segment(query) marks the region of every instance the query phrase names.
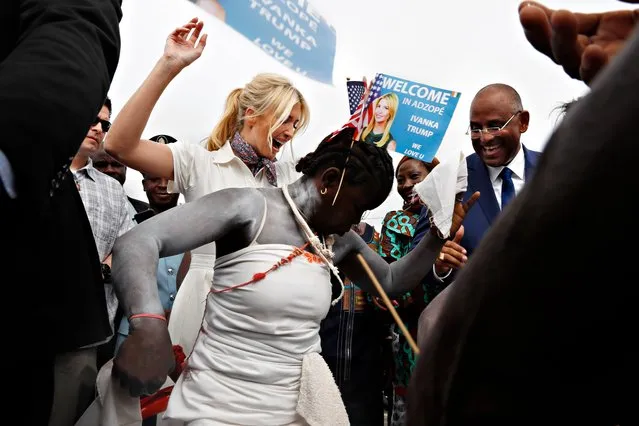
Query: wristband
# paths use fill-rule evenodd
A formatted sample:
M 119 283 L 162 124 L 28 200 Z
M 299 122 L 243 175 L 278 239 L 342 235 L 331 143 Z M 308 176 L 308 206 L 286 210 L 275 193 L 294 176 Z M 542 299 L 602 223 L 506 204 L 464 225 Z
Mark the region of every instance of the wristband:
M 434 264 L 433 263 L 432 269 L 434 277 L 439 281 L 443 283 L 445 279 L 449 277 L 450 276 L 452 272 L 452 268 L 450 268 L 447 274 L 441 277 L 437 274 L 436 269 Z
M 136 318 L 151 318 L 166 321 L 166 317 L 164 315 L 156 314 L 145 313 L 142 313 L 138 314 L 131 315 L 128 320 L 130 321 Z

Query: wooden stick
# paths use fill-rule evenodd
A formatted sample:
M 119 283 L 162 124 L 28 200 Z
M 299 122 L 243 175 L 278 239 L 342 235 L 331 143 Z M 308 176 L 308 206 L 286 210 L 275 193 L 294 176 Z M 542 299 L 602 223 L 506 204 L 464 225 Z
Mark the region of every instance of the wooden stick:
M 396 323 L 409 344 L 416 355 L 420 355 L 420 351 L 416 343 L 402 321 L 391 301 L 379 282 L 368 264 L 360 252 L 357 257 L 365 271 L 374 285 L 381 298 L 393 317 Z

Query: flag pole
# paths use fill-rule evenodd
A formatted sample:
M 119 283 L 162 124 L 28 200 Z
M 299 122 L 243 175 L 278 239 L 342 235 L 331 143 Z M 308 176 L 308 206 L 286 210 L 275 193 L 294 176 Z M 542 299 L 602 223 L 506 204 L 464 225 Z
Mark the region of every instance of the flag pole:
M 368 83 L 364 76 L 363 80 L 365 88 L 365 92 L 362 101 L 362 107 L 359 114 L 358 124 L 356 132 L 358 140 L 361 132 L 364 111 L 365 109 L 364 107 L 367 101 L 370 94 Z M 344 167 L 341 174 L 340 179 L 339 185 L 332 203 L 332 206 L 334 206 L 341 189 L 346 169 L 346 165 L 348 164 L 350 157 L 350 153 L 345 160 Z M 352 138 L 350 149 L 352 149 L 356 140 Z M 347 81 L 350 80 L 347 76 Z
M 415 341 L 399 316 L 389 297 L 388 296 L 377 279 L 370 267 L 361 253 L 357 253 L 357 257 L 369 278 L 372 282 L 390 313 L 415 354 L 419 356 L 420 351 Z

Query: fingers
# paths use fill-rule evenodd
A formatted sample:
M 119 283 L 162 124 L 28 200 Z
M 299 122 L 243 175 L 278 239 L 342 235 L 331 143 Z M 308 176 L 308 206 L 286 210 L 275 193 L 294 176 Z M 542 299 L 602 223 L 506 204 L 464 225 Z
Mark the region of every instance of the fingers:
M 590 62 L 584 64 L 584 50 L 590 43 L 590 37 L 595 35 L 603 15 L 599 13 L 588 14 L 574 13 L 563 10 L 554 11 L 534 2 L 525 2 L 520 4 L 519 10 L 521 23 L 527 38 L 533 47 L 562 66 L 567 74 L 576 79 L 581 79 L 586 82 L 590 81 L 607 62 L 607 57 L 596 52 L 589 58 Z
M 120 385 L 127 390 L 132 397 L 138 397 L 152 394 L 158 391 L 166 381 L 166 377 L 173 368 L 170 369 L 170 370 L 164 378 L 156 377 L 158 378 L 143 381 L 126 373 L 126 372 L 119 369 L 114 366 L 112 370 L 112 375 Z
M 203 21 L 198 21 L 193 27 L 193 31 L 190 33 L 186 39 L 188 41 L 195 45 L 195 44 L 200 36 L 204 23 Z
M 207 40 L 208 34 L 203 34 L 199 42 L 198 47 L 201 51 L 206 46 L 206 42 Z
M 192 27 L 189 27 L 185 26 L 183 27 L 179 27 L 174 30 L 171 34 L 171 36 L 179 37 L 180 38 L 184 39 L 189 33 L 192 29 Z
M 196 26 L 199 21 L 199 18 L 195 17 L 188 22 L 182 26 L 177 28 L 180 29 L 187 29 L 191 30 L 192 29 Z
M 464 233 L 464 227 L 462 224 L 455 234 L 454 239 L 453 237 L 453 242 L 458 244 L 459 243 L 460 243 L 463 237 Z
M 583 80 L 588 86 L 603 67 L 608 63 L 608 55 L 600 46 L 594 45 L 590 45 L 584 50 L 581 65 L 579 71 L 582 80 Z
M 450 229 L 450 233 L 456 235 L 459 230 L 461 229 L 461 225 L 466 215 L 480 197 L 480 192 L 476 190 L 471 196 L 464 204 L 460 201 L 456 201 L 454 208 L 452 224 Z
M 468 200 L 464 205 L 464 209 L 467 213 L 469 211 L 480 197 L 480 192 L 478 191 L 476 191 Z
M 574 13 L 577 23 L 577 33 L 587 36 L 592 36 L 596 35 L 597 31 L 602 19 L 603 13 Z
M 457 269 L 462 267 L 467 261 L 466 250 L 460 245 L 453 241 L 446 241 L 441 251 L 437 260 L 440 264 Z
M 138 397 L 143 395 L 143 388 L 142 383 L 138 380 L 134 378 L 129 376 L 126 372 L 117 367 L 117 364 L 114 363 L 112 370 L 112 375 L 116 380 L 120 386 L 127 390 L 132 397 Z
M 520 20 L 526 37 L 530 43 L 535 49 L 549 57 L 555 61 L 552 51 L 551 42 L 552 28 L 551 30 L 550 19 L 553 11 L 535 2 L 525 2 L 520 4 L 519 10 Z
M 444 266 L 450 267 L 455 269 L 459 269 L 464 266 L 468 259 L 465 255 L 458 251 L 449 249 L 443 248 L 438 258 L 438 262 Z
M 553 11 L 554 10 L 550 9 L 542 4 L 534 1 L 525 1 L 520 3 L 518 7 L 518 11 L 520 12 L 526 8 L 530 6 L 535 7 L 543 11 L 546 15 L 550 16 L 550 15 Z
M 199 38 L 202 43 L 201 36 L 204 37 L 201 33 L 204 25 L 204 22 L 200 20 L 197 17 L 192 19 L 186 24 L 181 27 L 176 28 L 172 34 L 186 41 L 195 46 Z
M 443 253 L 449 254 L 464 261 L 466 253 L 466 249 L 457 243 L 447 240 L 442 250 Z
M 554 13 L 551 18 L 552 31 L 551 42 L 553 57 L 558 64 L 562 65 L 566 73 L 574 78 L 579 78 L 579 72 L 581 60 L 581 56 L 583 49 L 578 40 L 577 17 L 571 12 L 562 10 Z M 583 44 L 587 43 L 586 39 Z

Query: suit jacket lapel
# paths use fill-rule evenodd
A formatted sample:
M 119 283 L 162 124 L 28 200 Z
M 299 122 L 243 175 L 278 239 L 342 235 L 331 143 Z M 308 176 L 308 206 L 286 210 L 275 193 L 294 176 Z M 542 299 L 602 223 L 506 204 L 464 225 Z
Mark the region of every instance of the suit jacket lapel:
M 472 154 L 466 158 L 469 176 L 469 185 L 465 200 L 469 198 L 471 194 L 478 190 L 481 194 L 478 203 L 489 223 L 492 223 L 501 210 L 497 201 L 487 168 L 477 154 Z M 521 145 L 524 151 L 525 161 L 525 179 L 527 183 L 533 176 L 540 153 L 528 150 L 525 146 Z
M 500 211 L 499 205 L 496 199 L 492 184 L 486 167 L 477 155 L 473 153 L 468 159 L 468 164 L 469 182 L 474 182 L 474 187 L 469 185 L 469 191 L 467 191 L 467 199 L 474 191 L 479 191 L 481 195 L 478 201 L 479 205 L 487 218 L 489 223 L 491 224 Z
M 524 151 L 525 163 L 525 182 L 528 183 L 530 179 L 532 179 L 533 174 L 535 170 L 537 162 L 539 155 L 538 153 L 529 151 L 526 147 L 522 145 Z

